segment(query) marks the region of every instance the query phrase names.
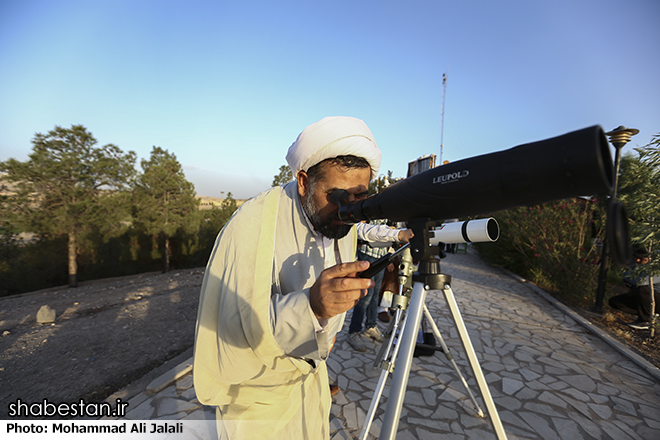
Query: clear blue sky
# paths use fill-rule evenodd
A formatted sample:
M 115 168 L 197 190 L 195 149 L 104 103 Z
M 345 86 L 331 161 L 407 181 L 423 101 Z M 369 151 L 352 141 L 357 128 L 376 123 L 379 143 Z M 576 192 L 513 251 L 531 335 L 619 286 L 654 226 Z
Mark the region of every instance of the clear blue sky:
M 608 131 L 622 124 L 641 130 L 624 151 L 647 144 L 660 130 L 660 0 L 446 1 L 333 0 L 322 1 L 0 0 L 0 161 L 11 157 L 27 161 L 33 136 L 58 126 L 84 125 L 102 145 L 112 143 L 147 159 L 154 144 L 175 153 L 200 195 L 221 196 L 230 190 L 237 198 L 248 198 L 268 188 L 284 161 L 287 149 L 304 127 L 328 115 L 349 115 L 365 120 L 383 152 L 382 173 L 392 170 L 395 176 L 405 176 L 408 162 L 426 154 L 441 154 L 442 74 L 447 73 L 443 159 L 452 161 L 500 150 L 598 124 Z

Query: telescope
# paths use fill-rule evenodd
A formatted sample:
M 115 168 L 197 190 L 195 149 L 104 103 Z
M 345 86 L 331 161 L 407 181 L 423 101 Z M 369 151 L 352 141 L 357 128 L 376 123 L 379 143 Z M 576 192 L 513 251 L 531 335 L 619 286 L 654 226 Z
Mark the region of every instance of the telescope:
M 493 217 L 485 219 L 471 220 L 460 222 L 444 223 L 439 227 L 435 228 L 430 231 L 430 245 L 438 245 L 439 243 L 450 244 L 478 242 L 496 242 L 499 236 L 499 225 Z
M 375 195 L 355 203 L 340 206 L 338 214 L 340 220 L 348 224 L 379 219 L 388 219 L 392 221 L 403 221 L 415 218 L 427 218 L 438 220 L 486 214 L 518 206 L 529 206 L 565 198 L 611 193 L 614 179 L 614 167 L 606 138 L 601 126 L 594 126 L 546 140 L 520 145 L 507 150 L 474 157 L 442 165 L 397 182 Z
M 607 140 L 601 126 L 593 126 L 548 139 L 521 145 L 506 150 L 473 157 L 442 165 L 397 182 L 375 195 L 351 204 L 345 203 L 345 194 L 331 194 L 331 200 L 339 205 L 338 218 L 346 224 L 382 219 L 393 221 L 405 221 L 416 224 L 414 241 L 425 240 L 431 236 L 417 237 L 418 233 L 424 226 L 423 219 L 439 221 L 446 219 L 482 215 L 519 206 L 531 206 L 554 200 L 583 196 L 611 195 L 614 183 L 614 168 Z M 624 206 L 612 199 L 608 208 L 608 237 L 612 242 L 612 257 L 616 265 L 623 266 L 632 260 L 627 218 Z
M 475 242 L 493 242 L 497 240 L 499 236 L 499 225 L 494 218 L 486 218 L 488 219 L 470 220 L 461 222 L 445 223 L 436 228 L 432 229 L 428 233 L 428 241 L 430 245 L 437 246 L 441 243 L 447 244 Z M 364 278 L 371 278 L 376 274 L 386 268 L 389 264 L 394 262 L 397 256 L 407 249 L 411 243 L 407 243 L 394 252 L 383 256 L 371 263 L 369 268 L 364 271 L 360 272 L 359 277 Z

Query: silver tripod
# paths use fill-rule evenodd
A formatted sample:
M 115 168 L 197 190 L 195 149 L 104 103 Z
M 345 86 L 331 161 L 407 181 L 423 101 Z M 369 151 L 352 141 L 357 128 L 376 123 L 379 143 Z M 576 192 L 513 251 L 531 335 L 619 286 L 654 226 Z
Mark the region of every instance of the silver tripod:
M 366 440 L 370 428 L 389 373 L 393 373 L 390 391 L 379 440 L 395 439 L 412 362 L 416 340 L 422 317 L 426 317 L 448 358 L 452 363 L 473 403 L 476 414 L 481 417 L 485 416 L 453 359 L 425 303 L 427 291 L 442 291 L 448 306 L 489 415 L 491 423 L 499 440 L 503 440 L 507 438 L 466 328 L 450 286 L 452 277 L 440 273 L 440 265 L 438 257 L 430 255 L 429 249 L 419 249 L 419 239 L 416 247 L 413 243 L 413 252 L 424 257 L 419 264 L 419 270 L 413 277 L 414 284 L 409 298 L 404 294 L 405 272 L 410 270 L 411 261 L 410 250 L 405 249 L 402 260 L 400 282 L 401 286 L 399 294 L 394 296 L 392 303 L 395 313 L 389 330 L 391 334 L 388 342 L 383 344 L 377 360 L 382 371 L 359 439 Z M 421 241 L 423 247 L 428 248 L 426 236 L 422 234 Z M 415 230 L 416 238 L 419 231 Z

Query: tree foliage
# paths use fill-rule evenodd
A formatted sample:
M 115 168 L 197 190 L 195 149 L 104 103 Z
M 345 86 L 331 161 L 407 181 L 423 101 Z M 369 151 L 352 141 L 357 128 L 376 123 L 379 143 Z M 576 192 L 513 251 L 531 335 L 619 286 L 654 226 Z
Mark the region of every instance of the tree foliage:
M 229 220 L 234 213 L 238 209 L 237 205 L 237 201 L 233 197 L 232 193 L 228 191 L 226 198 L 222 201 L 217 217 L 218 225 L 221 227 L 218 229 L 218 233 Z
M 294 177 L 292 171 L 288 165 L 282 165 L 279 169 L 279 174 L 275 175 L 271 187 L 281 186 L 294 180 Z
M 162 148 L 154 147 L 150 159 L 141 161 L 143 172 L 136 177 L 134 152 L 124 153 L 111 143 L 99 149 L 93 136 L 82 126 L 72 126 L 70 130 L 57 127 L 46 135 L 36 134 L 33 141 L 34 148 L 29 160 L 22 162 L 12 159 L 0 163 L 0 296 L 25 292 L 65 284 L 68 271 L 70 285 L 75 286 L 78 281 L 140 273 L 174 265 L 178 268 L 200 267 L 206 264 L 217 234 L 237 208 L 237 202 L 229 192 L 220 207 L 204 211 L 199 210 L 193 185 L 187 181 L 175 156 Z
M 197 230 L 199 224 L 198 211 L 199 202 L 196 198 L 193 184 L 187 180 L 175 155 L 159 147 L 154 146 L 149 160 L 142 160 L 141 164 L 143 171 L 136 183 L 133 195 L 135 221 L 139 228 L 155 237 L 160 237 L 164 245 L 163 257 L 164 261 L 163 271 L 168 272 L 170 261 L 170 240 L 180 229 L 186 232 L 191 232 Z
M 660 259 L 657 252 L 660 244 L 660 134 L 657 134 L 650 143 L 643 147 L 634 149 L 638 155 L 627 154 L 622 157 L 619 184 L 619 199 L 625 203 L 629 217 L 632 241 L 634 245 L 643 247 L 656 255 L 648 264 L 638 268 L 640 275 L 648 276 L 660 273 Z
M 17 225 L 24 231 L 30 231 L 39 235 L 66 236 L 68 240 L 68 263 L 69 283 L 72 287 L 77 285 L 77 258 L 80 242 L 96 228 L 109 236 L 120 234 L 124 227 L 122 223 L 128 212 L 128 198 L 126 190 L 134 175 L 135 152 L 124 153 L 114 144 L 96 147 L 97 141 L 83 125 L 72 125 L 70 130 L 57 126 L 46 134 L 37 133 L 32 141 L 33 148 L 28 161 L 21 162 L 12 158 L 0 164 L 0 170 L 6 172 L 3 180 L 11 186 L 10 194 L 3 201 L 4 220 Z

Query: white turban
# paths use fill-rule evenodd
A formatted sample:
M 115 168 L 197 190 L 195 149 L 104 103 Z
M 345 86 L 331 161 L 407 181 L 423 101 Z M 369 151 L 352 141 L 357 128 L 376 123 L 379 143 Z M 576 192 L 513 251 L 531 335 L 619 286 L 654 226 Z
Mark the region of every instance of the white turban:
M 289 148 L 286 158 L 295 178 L 301 170 L 305 171 L 326 159 L 347 155 L 365 158 L 371 166 L 371 179 L 377 176 L 381 159 L 381 153 L 370 130 L 362 120 L 350 117 L 327 117 L 306 127 L 300 134 L 297 139 Z

